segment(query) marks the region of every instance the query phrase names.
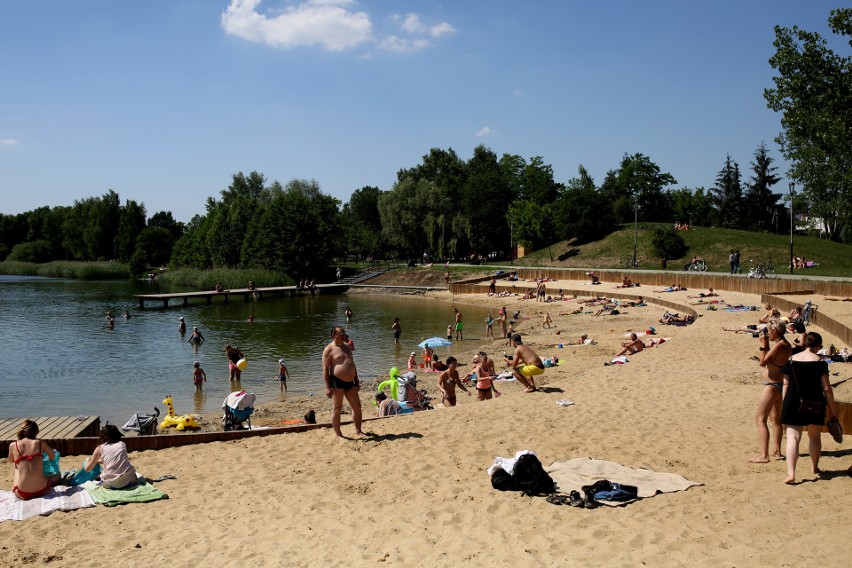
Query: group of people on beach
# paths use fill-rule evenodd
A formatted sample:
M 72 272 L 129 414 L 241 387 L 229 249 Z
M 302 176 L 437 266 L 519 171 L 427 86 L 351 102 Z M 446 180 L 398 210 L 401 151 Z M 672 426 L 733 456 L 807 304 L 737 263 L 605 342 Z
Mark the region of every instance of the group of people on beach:
M 759 455 L 749 461 L 753 463 L 769 463 L 771 458 L 786 458 L 787 474 L 784 483 L 794 483 L 800 443 L 803 430 L 808 432 L 810 458 L 814 475 L 821 473 L 819 466 L 822 427 L 826 424 L 826 413 L 832 420 L 838 417 L 838 408 L 834 398 L 827 364 L 818 353 L 822 348 L 822 337 L 819 333 L 805 331 L 800 320 L 794 319 L 783 320 L 772 306 L 766 305 L 767 313 L 755 325 L 745 328 L 759 340 L 757 359 L 763 373 L 763 388 L 756 408 L 755 419 L 758 431 Z M 801 331 L 794 346 L 786 337 L 789 325 L 790 330 Z M 787 434 L 785 453 L 781 451 L 782 430 Z M 770 453 L 770 439 L 773 447 Z
M 99 475 L 102 486 L 111 489 L 121 489 L 137 483 L 137 473 L 129 459 L 126 446 L 121 440 L 123 436 L 115 425 L 109 424 L 101 428 L 98 445 L 91 456 L 85 459 L 80 472 L 92 473 L 92 476 L 82 475 L 63 477 L 58 473 L 51 475 L 45 475 L 45 462 L 55 460 L 55 450 L 45 441 L 38 439 L 39 429 L 38 425 L 34 420 L 24 419 L 17 434 L 17 439 L 8 447 L 8 461 L 14 464 L 12 493 L 19 499 L 28 500 L 45 496 L 55 485 L 68 484 L 76 480 L 89 478 L 96 474 L 95 468 L 99 466 L 100 471 Z

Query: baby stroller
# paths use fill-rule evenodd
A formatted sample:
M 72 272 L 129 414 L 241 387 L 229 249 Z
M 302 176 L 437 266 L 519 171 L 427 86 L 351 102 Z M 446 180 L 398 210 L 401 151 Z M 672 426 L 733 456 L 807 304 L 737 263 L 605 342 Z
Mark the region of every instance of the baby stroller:
M 155 406 L 155 414 L 142 414 L 136 413 L 120 428 L 125 432 L 133 431 L 138 432 L 139 435 L 152 435 L 157 433 L 157 421 L 161 411 Z
M 247 429 L 251 429 L 250 417 L 254 410 L 253 406 L 257 396 L 253 393 L 248 393 L 244 391 L 236 391 L 229 394 L 223 403 L 222 407 L 224 411 L 223 420 L 224 431 L 230 431 L 240 429 L 246 429 L 242 422 L 247 422 Z
M 406 408 L 410 408 L 415 411 L 426 410 L 430 410 L 433 408 L 430 403 L 431 399 L 424 390 L 417 389 L 417 380 L 416 375 L 412 370 L 402 375 L 397 378 L 399 388 L 398 393 L 398 401 L 405 404 Z

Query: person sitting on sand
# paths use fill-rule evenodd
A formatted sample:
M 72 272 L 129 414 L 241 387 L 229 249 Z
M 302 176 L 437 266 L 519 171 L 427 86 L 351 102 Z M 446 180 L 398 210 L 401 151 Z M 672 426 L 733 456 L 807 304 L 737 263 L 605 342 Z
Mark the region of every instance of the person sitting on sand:
M 792 353 L 792 348 L 784 336 L 785 327 L 782 321 L 773 318 L 760 333 L 759 363 L 763 371 L 763 386 L 755 414 L 755 419 L 759 436 L 760 453 L 758 457 L 751 459 L 751 463 L 768 463 L 770 459 L 769 452 L 770 432 L 766 421 L 771 422 L 774 439 L 772 457 L 781 458 L 781 437 L 782 433 L 781 416 L 781 410 L 783 379 L 782 369 L 789 359 Z M 775 343 L 770 348 L 770 341 Z
M 438 387 L 442 395 L 442 402 L 446 408 L 456 406 L 456 395 L 455 390 L 457 386 L 471 396 L 471 394 L 461 381 L 458 374 L 457 367 L 457 362 L 456 358 L 451 356 L 447 360 L 447 367 L 440 375 L 438 381 Z
M 644 350 L 645 346 L 643 340 L 639 339 L 636 333 L 630 333 L 630 342 L 623 342 L 622 345 L 623 349 L 621 351 L 614 355 L 615 358 L 623 355 L 631 355 Z
M 92 470 L 96 464 L 101 464 L 102 468 L 100 476 L 103 487 L 110 489 L 121 489 L 137 483 L 137 473 L 134 467 L 130 463 L 125 443 L 121 440 L 123 435 L 115 425 L 108 424 L 100 430 L 100 444 L 95 449 L 91 457 L 85 460 L 83 469 L 88 472 Z
M 788 320 L 791 322 L 797 322 L 802 319 L 803 315 L 803 307 L 797 306 L 793 308 L 788 316 Z
M 535 384 L 534 376 L 543 374 L 545 368 L 541 359 L 531 348 L 523 344 L 522 339 L 520 334 L 514 333 L 509 341 L 515 348 L 513 355 L 511 357 L 504 357 L 505 364 L 512 366 L 514 377 L 525 386 L 524 392 L 529 393 L 535 392 L 537 388 Z
M 25 418 L 21 424 L 16 440 L 8 446 L 8 461 L 14 464 L 12 493 L 19 499 L 27 500 L 44 496 L 51 490 L 51 480 L 46 477 L 43 472 L 43 452 L 52 457 L 54 453 L 53 448 L 45 442 L 38 439 L 39 428 L 36 422 Z
M 719 295 L 715 293 L 713 288 L 709 288 L 708 292 L 706 293 L 700 293 L 696 295 L 687 295 L 687 298 L 691 299 L 695 298 L 699 298 L 716 297 Z
M 436 372 L 441 372 L 447 369 L 449 366 L 440 360 L 437 354 L 433 354 L 432 363 L 432 370 Z
M 681 316 L 677 313 L 673 313 L 665 312 L 663 316 L 660 320 L 660 323 L 665 324 L 688 323 L 686 324 L 694 323 L 695 317 L 691 315 L 687 315 Z
M 380 392 L 375 395 L 375 400 L 378 411 L 378 416 L 381 417 L 397 415 L 402 413 L 403 409 L 399 402 L 387 396 L 385 392 Z
M 758 321 L 759 324 L 764 324 L 771 320 L 771 319 L 780 318 L 780 311 L 776 308 L 769 304 L 766 304 L 765 308 L 765 313 Z
M 634 286 L 633 282 L 632 281 L 629 277 L 625 276 L 623 279 L 622 283 L 620 286 L 616 286 L 616 288 L 629 288 Z

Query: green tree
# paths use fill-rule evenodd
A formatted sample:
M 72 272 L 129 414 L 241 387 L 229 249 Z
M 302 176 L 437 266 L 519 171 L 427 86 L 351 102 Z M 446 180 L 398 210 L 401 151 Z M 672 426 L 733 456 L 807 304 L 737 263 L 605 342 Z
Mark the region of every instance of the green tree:
M 668 220 L 670 216 L 670 205 L 665 189 L 669 186 L 677 183 L 676 179 L 669 173 L 661 171 L 660 167 L 643 154 L 638 153 L 633 155 L 624 155 L 618 170 L 608 172 L 601 189 L 611 206 L 619 223 L 625 223 L 634 221 L 634 208 L 638 205 L 643 221 L 661 221 Z
M 761 142 L 754 154 L 754 160 L 751 164 L 752 174 L 751 181 L 747 186 L 743 201 L 743 218 L 750 221 L 742 228 L 749 228 L 761 231 L 770 231 L 773 227 L 773 219 L 777 204 L 780 196 L 772 192 L 772 187 L 781 180 L 774 172 L 778 169 L 772 165 L 773 161 L 765 145 Z
M 768 60 L 777 73 L 773 80 L 775 87 L 764 92 L 768 107 L 781 114 L 782 132 L 777 139 L 783 156 L 791 163 L 789 174 L 802 187 L 811 214 L 822 219 L 824 227 L 832 239 L 837 239 L 852 219 L 852 111 L 852 57 L 839 55 L 827 47 L 827 41 L 818 34 L 799 29 L 776 26 L 774 46 L 777 52 Z M 833 34 L 852 37 L 852 8 L 832 10 L 828 21 Z M 852 47 L 852 38 L 847 41 Z
M 666 260 L 675 260 L 683 257 L 688 252 L 688 247 L 680 234 L 672 227 L 656 227 L 652 236 L 652 247 L 656 256 L 661 259 Z
M 728 154 L 724 165 L 717 175 L 716 183 L 712 191 L 716 207 L 716 224 L 726 228 L 741 228 L 742 196 L 741 176 L 738 164 Z
M 681 188 L 668 192 L 672 210 L 669 221 L 699 226 L 710 226 L 714 218 L 715 212 L 712 198 L 702 186 L 694 190 L 687 188 Z
M 508 243 L 510 238 L 508 222 L 508 205 L 516 197 L 510 194 L 510 185 L 504 176 L 495 153 L 481 144 L 474 149 L 473 155 L 466 165 L 467 175 L 460 199 L 461 214 L 467 216 L 474 228 L 469 235 L 454 235 L 457 239 L 466 238 L 469 242 L 468 250 L 461 251 L 463 254 L 476 253 L 486 254 L 494 250 L 503 250 L 501 243 Z
M 617 221 L 613 210 L 606 195 L 595 187 L 594 180 L 582 164 L 578 168 L 578 176 L 568 181 L 567 185 L 555 205 L 554 217 L 557 221 L 558 237 L 565 240 L 574 238 L 578 244 L 589 242 L 600 239 L 608 234 L 615 228 Z
M 140 205 L 132 200 L 127 200 L 120 213 L 120 219 L 115 241 L 116 258 L 122 262 L 128 262 L 136 249 L 137 239 L 142 231 L 146 226 L 146 213 L 144 205 Z M 168 252 L 171 248 L 169 245 Z
M 378 257 L 383 247 L 381 235 L 382 225 L 379 210 L 379 201 L 382 191 L 377 187 L 366 186 L 354 191 L 349 200 L 343 207 L 342 214 L 342 222 L 345 238 L 345 247 L 348 252 L 355 253 L 360 259 L 369 256 Z
M 268 199 L 261 199 L 257 214 L 250 223 L 242 252 L 242 266 L 284 271 L 296 278 L 306 277 L 311 278 L 327 276 L 341 247 L 339 201 L 333 197 L 323 194 L 315 180 L 291 180 L 284 189 L 276 181 L 268 191 Z

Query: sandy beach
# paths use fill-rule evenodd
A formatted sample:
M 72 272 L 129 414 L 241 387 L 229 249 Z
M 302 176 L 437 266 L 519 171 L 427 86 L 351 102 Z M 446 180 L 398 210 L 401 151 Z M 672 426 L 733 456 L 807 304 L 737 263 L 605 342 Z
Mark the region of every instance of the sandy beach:
M 750 335 L 721 332 L 722 327 L 753 324 L 762 312 L 707 311 L 705 306 L 693 306 L 701 315 L 693 326 L 660 326 L 663 307 L 628 308 L 617 316 L 565 315 L 577 307 L 577 302 L 537 303 L 531 300 L 430 292 L 423 301 L 485 306 L 522 312 L 516 329 L 541 357 L 558 355 L 562 363 L 537 379 L 542 391 L 525 395 L 517 383 L 500 382 L 503 397 L 482 403 L 459 392 L 459 407 L 425 412 L 367 422 L 368 440 L 339 441 L 330 429 L 130 454 L 134 465 L 146 477 L 177 476 L 157 484 L 171 498 L 153 503 L 86 509 L 0 524 L 0 565 L 9 566 L 49 563 L 56 566 L 174 565 L 331 566 L 781 566 L 842 565 L 849 536 L 848 511 L 852 505 L 852 479 L 845 471 L 852 463 L 849 436 L 842 445 L 823 435 L 822 477 L 811 474 L 808 457 L 799 458 L 797 486 L 785 486 L 786 463 L 750 464 L 758 449 L 753 415 L 762 388 L 756 341 Z M 493 490 L 486 470 L 497 456 L 509 457 L 524 449 L 535 450 L 544 465 L 581 456 L 608 460 L 632 467 L 675 473 L 702 484 L 682 492 L 660 495 L 621 507 L 587 510 L 549 504 L 544 498 Z M 626 365 L 606 366 L 628 331 L 651 327 L 672 340 L 634 355 Z M 327 421 L 329 402 L 302 398 L 259 409 L 254 422 L 268 425 L 315 408 L 320 422 Z M 500 363 L 505 340 L 485 340 L 484 323 L 466 321 L 461 372 L 468 368 L 472 355 L 482 348 Z M 695 291 L 655 294 L 645 287 L 619 291 L 686 303 Z M 731 304 L 759 305 L 759 296 L 719 292 Z M 558 348 L 557 344 L 586 332 L 597 344 Z M 3 461 L 0 472 L 3 488 L 11 488 L 13 465 Z M 417 373 L 422 385 L 434 393 L 437 374 Z M 852 386 L 845 382 L 835 390 L 838 400 L 852 400 Z M 832 382 L 850 377 L 846 364 L 834 364 Z M 590 286 L 590 293 L 614 293 L 613 285 Z M 553 328 L 541 328 L 545 310 L 553 317 Z M 73 467 L 82 457 L 63 457 L 63 467 Z M 824 342 L 841 346 L 837 339 L 824 334 Z M 374 406 L 365 403 L 365 416 L 374 416 Z M 556 403 L 566 398 L 576 403 L 565 408 Z M 820 302 L 825 311 L 840 302 Z

